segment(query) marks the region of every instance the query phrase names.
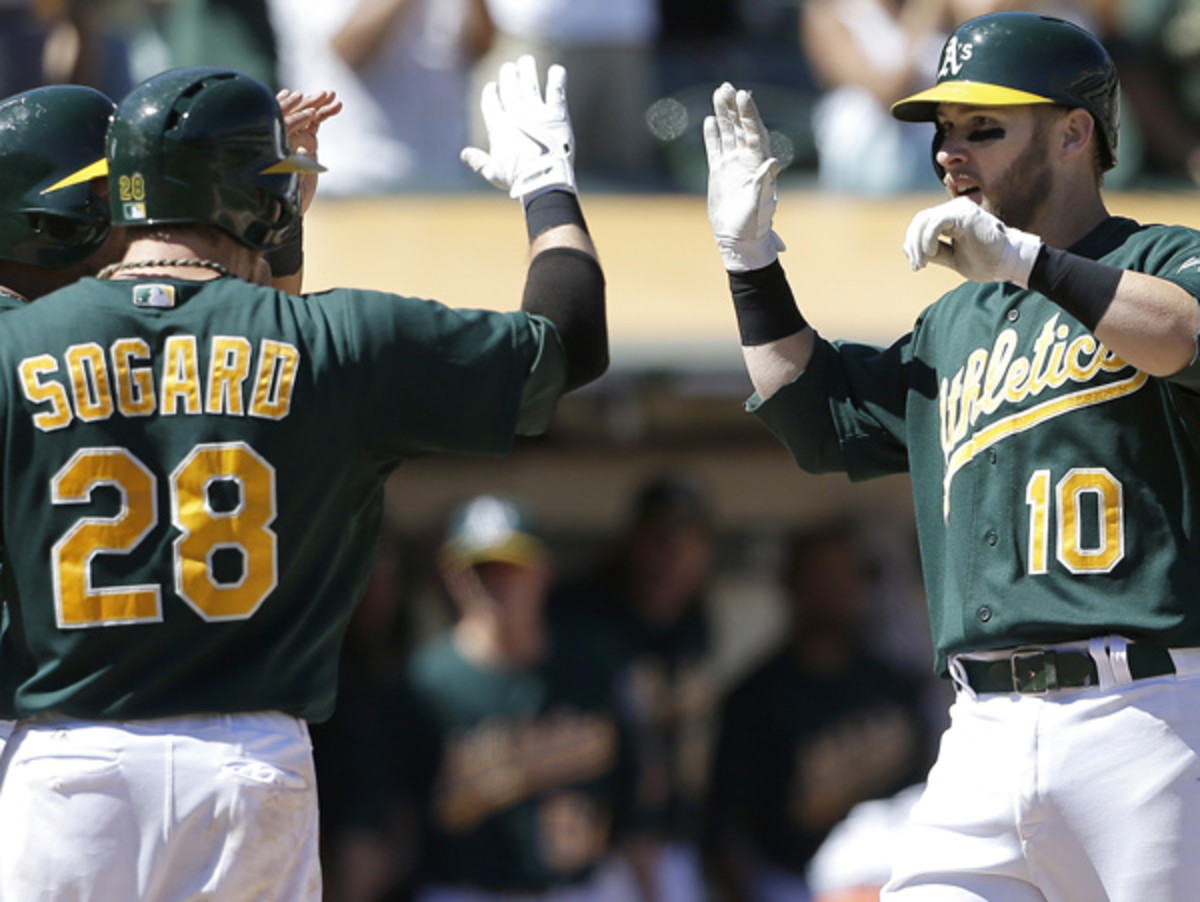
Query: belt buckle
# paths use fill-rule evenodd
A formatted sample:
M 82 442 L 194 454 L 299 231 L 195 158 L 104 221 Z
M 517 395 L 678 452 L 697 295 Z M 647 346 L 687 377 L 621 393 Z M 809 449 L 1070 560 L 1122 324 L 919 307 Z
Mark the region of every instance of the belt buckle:
M 1053 649 L 1032 649 L 1019 649 L 1012 653 L 1009 660 L 1013 691 L 1017 693 L 1043 695 L 1058 686 L 1055 653 Z M 1032 662 L 1023 668 L 1022 662 Z

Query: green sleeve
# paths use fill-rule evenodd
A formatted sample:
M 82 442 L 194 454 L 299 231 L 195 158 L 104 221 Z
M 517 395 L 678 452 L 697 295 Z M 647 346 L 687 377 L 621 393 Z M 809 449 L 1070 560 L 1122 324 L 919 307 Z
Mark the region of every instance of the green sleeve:
M 521 397 L 516 428 L 517 435 L 536 435 L 544 432 L 563 392 L 566 374 L 566 354 L 557 330 L 551 321 L 542 316 L 530 315 L 530 329 L 536 334 L 540 350 L 532 366 Z
M 908 470 L 905 424 L 910 379 L 919 369 L 911 358 L 912 334 L 888 348 L 846 342 L 832 343 L 819 338 L 807 370 L 764 402 L 753 396 L 746 406 L 783 442 L 801 468 L 811 473 L 844 472 L 856 481 Z

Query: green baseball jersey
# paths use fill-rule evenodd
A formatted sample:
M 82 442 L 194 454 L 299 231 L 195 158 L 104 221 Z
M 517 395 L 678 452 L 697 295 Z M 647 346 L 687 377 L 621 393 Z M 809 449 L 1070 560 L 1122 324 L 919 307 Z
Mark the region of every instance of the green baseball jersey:
M 543 664 L 532 668 L 486 669 L 463 657 L 448 635 L 431 640 L 414 654 L 404 682 L 389 695 L 383 717 L 382 761 L 390 771 L 394 793 L 416 806 L 422 826 L 419 883 L 469 886 L 496 892 L 534 893 L 582 881 L 610 854 L 614 825 L 628 809 L 633 771 L 625 737 L 606 675 L 569 655 L 552 653 Z
M 707 813 L 713 834 L 748 839 L 757 854 L 777 868 L 800 875 L 830 829 L 860 801 L 887 796 L 924 778 L 930 759 L 917 684 L 883 663 L 861 655 L 838 673 L 814 673 L 802 666 L 794 650 L 786 648 L 769 657 L 738 682 L 724 700 Z
M 548 612 L 559 644 L 577 661 L 588 661 L 607 672 L 632 731 L 639 775 L 637 802 L 630 830 L 662 840 L 690 843 L 696 840 L 710 775 L 711 749 L 716 720 L 717 688 L 712 658 L 712 637 L 703 599 L 695 596 L 676 620 L 657 624 L 639 615 L 629 600 L 629 591 L 617 572 L 607 571 L 556 588 Z
M 1124 362 L 1060 307 L 1037 293 L 1006 283 L 964 283 L 925 310 L 911 332 L 888 348 L 820 340 L 807 371 L 765 402 L 753 396 L 747 405 L 786 444 L 801 467 L 815 472 L 844 471 L 853 479 L 910 472 L 938 672 L 945 672 L 947 656 L 956 652 L 1072 640 L 1113 633 L 1178 646 L 1200 645 L 1200 362 L 1169 378 L 1154 378 Z M 1069 250 L 1083 256 L 1163 278 L 1200 297 L 1200 232 L 1110 217 Z
M 0 402 L 4 597 L 10 605 L 13 637 L 30 659 L 15 694 L 18 714 L 53 710 L 73 716 L 107 719 L 272 709 L 320 722 L 334 705 L 339 643 L 371 567 L 387 477 L 403 460 L 433 452 L 505 453 L 516 434 L 542 431 L 562 389 L 565 359 L 551 323 L 522 313 L 457 310 L 429 301 L 352 289 L 296 297 L 227 277 L 207 282 L 85 280 L 4 316 L 0 336 Z

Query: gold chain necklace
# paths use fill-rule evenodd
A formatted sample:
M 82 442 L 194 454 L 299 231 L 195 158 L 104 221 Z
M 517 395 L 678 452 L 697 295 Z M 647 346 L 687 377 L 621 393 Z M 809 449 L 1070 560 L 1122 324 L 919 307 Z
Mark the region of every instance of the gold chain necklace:
M 168 259 L 146 260 L 115 263 L 105 267 L 97 273 L 97 278 L 108 279 L 118 272 L 133 269 L 143 269 L 175 267 L 192 267 L 208 269 L 217 273 L 221 276 L 230 276 L 231 272 L 223 265 L 215 261 L 193 258 L 182 258 L 180 259 Z

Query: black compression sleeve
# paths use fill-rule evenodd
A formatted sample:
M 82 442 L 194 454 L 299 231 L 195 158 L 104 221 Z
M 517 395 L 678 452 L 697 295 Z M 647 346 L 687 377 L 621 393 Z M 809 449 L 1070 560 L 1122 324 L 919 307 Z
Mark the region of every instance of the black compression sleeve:
M 531 261 L 522 302 L 522 311 L 543 315 L 555 324 L 562 340 L 567 360 L 566 390 L 571 390 L 596 379 L 606 371 L 609 360 L 606 315 L 605 280 L 599 264 L 593 256 L 574 248 L 556 247 L 541 252 Z
M 777 259 L 764 268 L 745 272 L 729 272 L 728 276 L 743 347 L 765 344 L 803 330 L 807 324 L 797 306 L 781 265 Z
M 1124 270 L 1061 250 L 1042 245 L 1029 276 L 1029 288 L 1043 294 L 1077 319 L 1090 331 L 1094 330 L 1112 302 Z

